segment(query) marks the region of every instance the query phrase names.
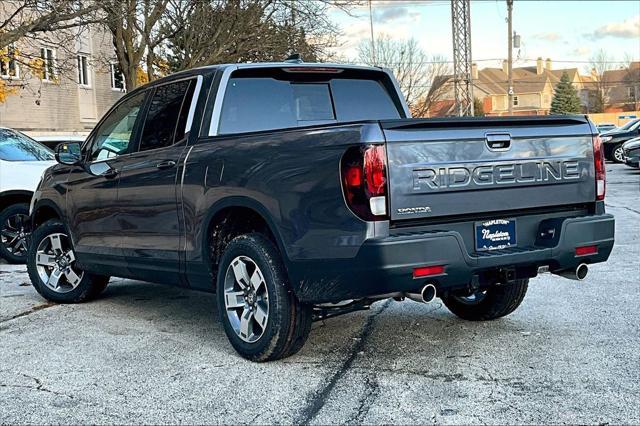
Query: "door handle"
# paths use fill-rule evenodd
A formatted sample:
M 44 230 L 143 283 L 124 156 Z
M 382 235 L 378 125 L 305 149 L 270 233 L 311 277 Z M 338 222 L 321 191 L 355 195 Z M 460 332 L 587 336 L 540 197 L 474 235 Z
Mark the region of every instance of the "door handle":
M 176 164 L 176 162 L 172 160 L 169 160 L 158 163 L 156 166 L 159 169 L 168 169 L 174 167 Z
M 118 173 L 119 173 L 117 169 L 113 169 L 113 168 L 106 171 L 102 174 L 103 177 L 108 179 L 112 179 L 116 177 L 117 177 Z
M 505 151 L 510 148 L 511 140 L 511 135 L 507 133 L 497 133 L 495 134 L 486 134 L 485 136 L 487 145 L 490 150 L 499 151 Z

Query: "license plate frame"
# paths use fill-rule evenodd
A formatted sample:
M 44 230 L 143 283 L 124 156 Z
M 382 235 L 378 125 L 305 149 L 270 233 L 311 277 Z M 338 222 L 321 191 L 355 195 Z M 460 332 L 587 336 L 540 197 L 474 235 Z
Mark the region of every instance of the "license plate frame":
M 498 219 L 491 219 L 474 223 L 475 248 L 477 252 L 499 250 L 517 246 L 517 222 L 515 218 L 502 218 Z

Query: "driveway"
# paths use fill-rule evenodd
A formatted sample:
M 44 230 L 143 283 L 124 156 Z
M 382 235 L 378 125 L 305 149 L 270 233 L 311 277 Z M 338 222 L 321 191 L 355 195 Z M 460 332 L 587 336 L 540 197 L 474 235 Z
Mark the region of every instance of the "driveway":
M 427 306 L 413 302 L 379 302 L 370 310 L 316 323 L 307 344 L 298 355 L 279 362 L 256 364 L 242 360 L 232 349 L 218 320 L 213 295 L 129 280 L 113 279 L 103 297 L 89 304 L 53 305 L 40 298 L 30 285 L 24 266 L 0 265 L 0 423 L 399 423 L 503 424 L 508 423 L 640 423 L 640 172 L 616 164 L 608 166 L 607 210 L 616 216 L 616 244 L 609 263 L 593 266 L 586 281 L 576 282 L 545 274 L 531 281 L 527 298 L 515 313 L 494 322 L 474 323 L 456 319 L 438 300 Z

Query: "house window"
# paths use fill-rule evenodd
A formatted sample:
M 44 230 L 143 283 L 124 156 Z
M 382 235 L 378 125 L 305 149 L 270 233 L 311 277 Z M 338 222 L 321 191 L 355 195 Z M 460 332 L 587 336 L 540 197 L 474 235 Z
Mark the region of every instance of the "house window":
M 41 53 L 42 67 L 41 76 L 42 80 L 51 81 L 56 77 L 55 60 L 55 50 L 50 48 L 41 48 Z
M 519 104 L 519 100 L 518 96 L 513 96 L 513 106 L 518 106 Z
M 628 88 L 627 86 L 627 97 L 630 98 L 634 98 L 635 93 L 634 88 L 633 86 L 629 86 Z
M 88 57 L 85 55 L 79 54 L 77 56 L 78 78 L 78 82 L 80 85 L 87 86 L 89 85 L 89 80 Z
M 118 64 L 114 64 L 110 64 L 111 81 L 111 85 L 112 89 L 125 90 L 124 77 L 121 69 Z
M 3 78 L 19 78 L 19 71 L 17 59 L 17 50 L 14 44 L 10 44 L 6 49 L 6 52 L 0 53 L 0 76 Z

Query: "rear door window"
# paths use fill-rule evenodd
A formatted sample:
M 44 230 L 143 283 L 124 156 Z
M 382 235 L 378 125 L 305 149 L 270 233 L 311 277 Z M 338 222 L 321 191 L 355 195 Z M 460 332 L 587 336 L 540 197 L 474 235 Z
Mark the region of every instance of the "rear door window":
M 185 134 L 185 130 L 189 109 L 195 86 L 195 80 L 185 80 L 160 86 L 155 91 L 145 120 L 144 127 L 140 143 L 140 151 L 160 148 L 169 146 L 182 139 Z

